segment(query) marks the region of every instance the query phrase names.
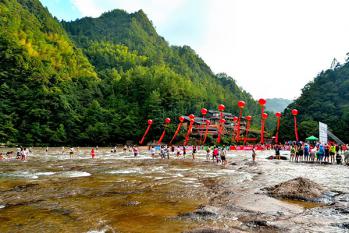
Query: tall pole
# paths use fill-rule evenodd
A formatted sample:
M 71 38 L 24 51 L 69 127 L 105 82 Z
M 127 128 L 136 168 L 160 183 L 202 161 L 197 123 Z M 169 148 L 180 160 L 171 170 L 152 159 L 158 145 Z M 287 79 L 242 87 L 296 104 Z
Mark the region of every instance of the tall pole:
M 294 117 L 294 128 L 296 140 L 298 143 L 299 139 L 298 135 L 297 120 L 298 111 L 297 109 L 293 109 L 291 112 Z
M 264 144 L 264 121 L 263 117 L 265 105 L 266 104 L 266 100 L 262 98 L 260 99 L 258 100 L 260 101 L 258 101 L 261 108 L 261 124 L 260 139 L 260 143 L 263 144 Z
M 279 133 L 280 123 L 280 119 L 282 115 L 281 112 L 277 112 L 275 115 L 277 118 L 277 126 L 275 139 L 275 143 L 278 144 Z
M 225 110 L 225 106 L 222 104 L 221 103 L 218 107 L 219 112 L 220 110 L 220 118 L 219 122 L 218 131 L 217 143 L 218 145 L 221 141 L 221 137 L 222 129 L 223 126 L 222 125 L 223 120 L 222 122 L 223 118 L 223 111 Z
M 247 124 L 246 129 L 246 133 L 244 139 L 244 144 L 245 146 L 247 141 L 248 135 L 249 130 L 252 117 L 253 116 L 246 116 Z

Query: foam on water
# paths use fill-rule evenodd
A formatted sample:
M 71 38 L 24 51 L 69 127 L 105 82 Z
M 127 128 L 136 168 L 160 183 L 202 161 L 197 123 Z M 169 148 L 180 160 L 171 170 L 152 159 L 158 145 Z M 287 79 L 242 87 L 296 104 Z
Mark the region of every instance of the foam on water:
M 38 176 L 50 176 L 56 174 L 56 172 L 36 172 L 35 175 Z
M 4 174 L 2 176 L 23 178 L 34 179 L 38 179 L 39 177 L 34 173 L 32 173 L 28 171 L 18 171 L 16 172 Z
M 130 168 L 132 169 L 117 170 L 113 170 L 106 173 L 113 174 L 131 174 L 136 173 L 141 174 L 143 173 L 141 168 Z
M 75 171 L 68 171 L 66 172 L 62 172 L 60 175 L 60 176 L 73 178 L 76 177 L 84 177 L 91 176 L 91 174 L 87 172 Z

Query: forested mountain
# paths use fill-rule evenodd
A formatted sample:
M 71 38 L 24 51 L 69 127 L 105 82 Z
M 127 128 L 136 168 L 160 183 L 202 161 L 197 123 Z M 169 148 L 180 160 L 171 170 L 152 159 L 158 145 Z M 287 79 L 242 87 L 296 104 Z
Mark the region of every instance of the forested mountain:
M 223 73 L 215 75 L 200 57 L 188 46 L 169 46 L 165 40 L 157 34 L 152 24 L 142 11 L 130 14 L 118 9 L 104 14 L 98 18 L 85 18 L 72 22 L 58 22 L 38 0 L 2 0 L 0 4 L 0 125 L 0 142 L 5 143 L 9 142 L 33 145 L 59 145 L 63 144 L 80 145 L 104 145 L 124 142 L 128 140 L 137 141 L 142 134 L 146 125 L 146 119 L 150 118 L 154 119 L 154 128 L 149 136 L 149 140 L 160 134 L 164 117 L 172 117 L 174 124 L 180 114 L 198 113 L 202 107 L 215 108 L 221 103 L 225 104 L 227 111 L 237 113 L 237 101 L 241 99 L 247 102 L 245 113 L 258 114 L 259 107 L 249 94 L 238 87 L 232 78 Z M 173 132 L 175 124 L 171 125 L 167 138 Z
M 297 118 L 300 124 L 299 127 L 299 135 L 301 140 L 304 140 L 307 136 L 314 135 L 318 135 L 318 121 L 328 124 L 329 129 L 338 137 L 342 140 L 347 143 L 349 142 L 349 64 L 348 60 L 344 65 L 338 66 L 334 69 L 330 69 L 322 72 L 312 81 L 307 84 L 302 90 L 302 95 L 285 109 L 280 131 L 281 137 L 285 139 L 290 138 L 294 138 L 293 123 L 293 116 L 291 116 L 291 109 L 295 108 L 299 110 L 299 114 Z
M 292 103 L 292 101 L 287 99 L 281 98 L 269 98 L 271 99 L 266 99 L 267 101 L 266 106 L 266 110 L 270 111 L 274 113 L 279 112 L 283 112 L 287 106 L 291 103 Z
M 0 126 L 0 142 L 25 142 L 29 144 L 34 143 L 48 142 L 58 144 L 67 141 L 71 136 L 79 133 L 84 129 L 80 127 L 83 116 L 83 109 L 93 97 L 92 93 L 79 91 L 87 87 L 96 86 L 98 79 L 93 67 L 81 51 L 75 47 L 61 26 L 38 1 L 26 0 L 2 0 L 0 4 Z

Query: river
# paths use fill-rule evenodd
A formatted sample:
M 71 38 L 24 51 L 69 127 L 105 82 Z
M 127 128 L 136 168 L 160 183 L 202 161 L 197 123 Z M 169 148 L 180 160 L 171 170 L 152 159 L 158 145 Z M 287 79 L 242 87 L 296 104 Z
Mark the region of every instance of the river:
M 206 160 L 202 150 L 194 161 L 189 157 L 184 159 L 173 156 L 169 159 L 151 158 L 145 150 L 136 158 L 129 152 L 125 153 L 121 151 L 112 154 L 109 148 L 99 148 L 95 159 L 90 159 L 89 148 L 81 148 L 79 154 L 70 159 L 68 154 L 61 152 L 61 148 L 49 148 L 48 154 L 41 148 L 33 148 L 28 161 L 8 160 L 0 161 L 0 232 L 144 232 L 185 232 L 195 229 L 218 228 L 233 232 L 344 232 L 348 232 L 349 219 L 349 171 L 347 166 L 294 163 L 287 161 L 266 160 L 273 151 L 259 152 L 256 163 L 250 162 L 250 152 L 233 152 L 228 154 L 229 165 L 225 167 Z M 334 203 L 310 203 L 276 199 L 268 196 L 262 189 L 299 176 L 311 179 L 336 194 Z M 2 152 L 10 149 L 1 148 Z

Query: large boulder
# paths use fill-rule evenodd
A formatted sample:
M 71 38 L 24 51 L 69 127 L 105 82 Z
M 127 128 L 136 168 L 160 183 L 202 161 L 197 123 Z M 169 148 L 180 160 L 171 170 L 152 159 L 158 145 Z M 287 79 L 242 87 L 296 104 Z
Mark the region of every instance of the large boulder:
M 318 184 L 306 178 L 299 177 L 294 179 L 287 181 L 266 189 L 271 196 L 278 198 L 283 198 L 300 200 L 311 201 L 315 201 L 323 196 L 325 189 Z

